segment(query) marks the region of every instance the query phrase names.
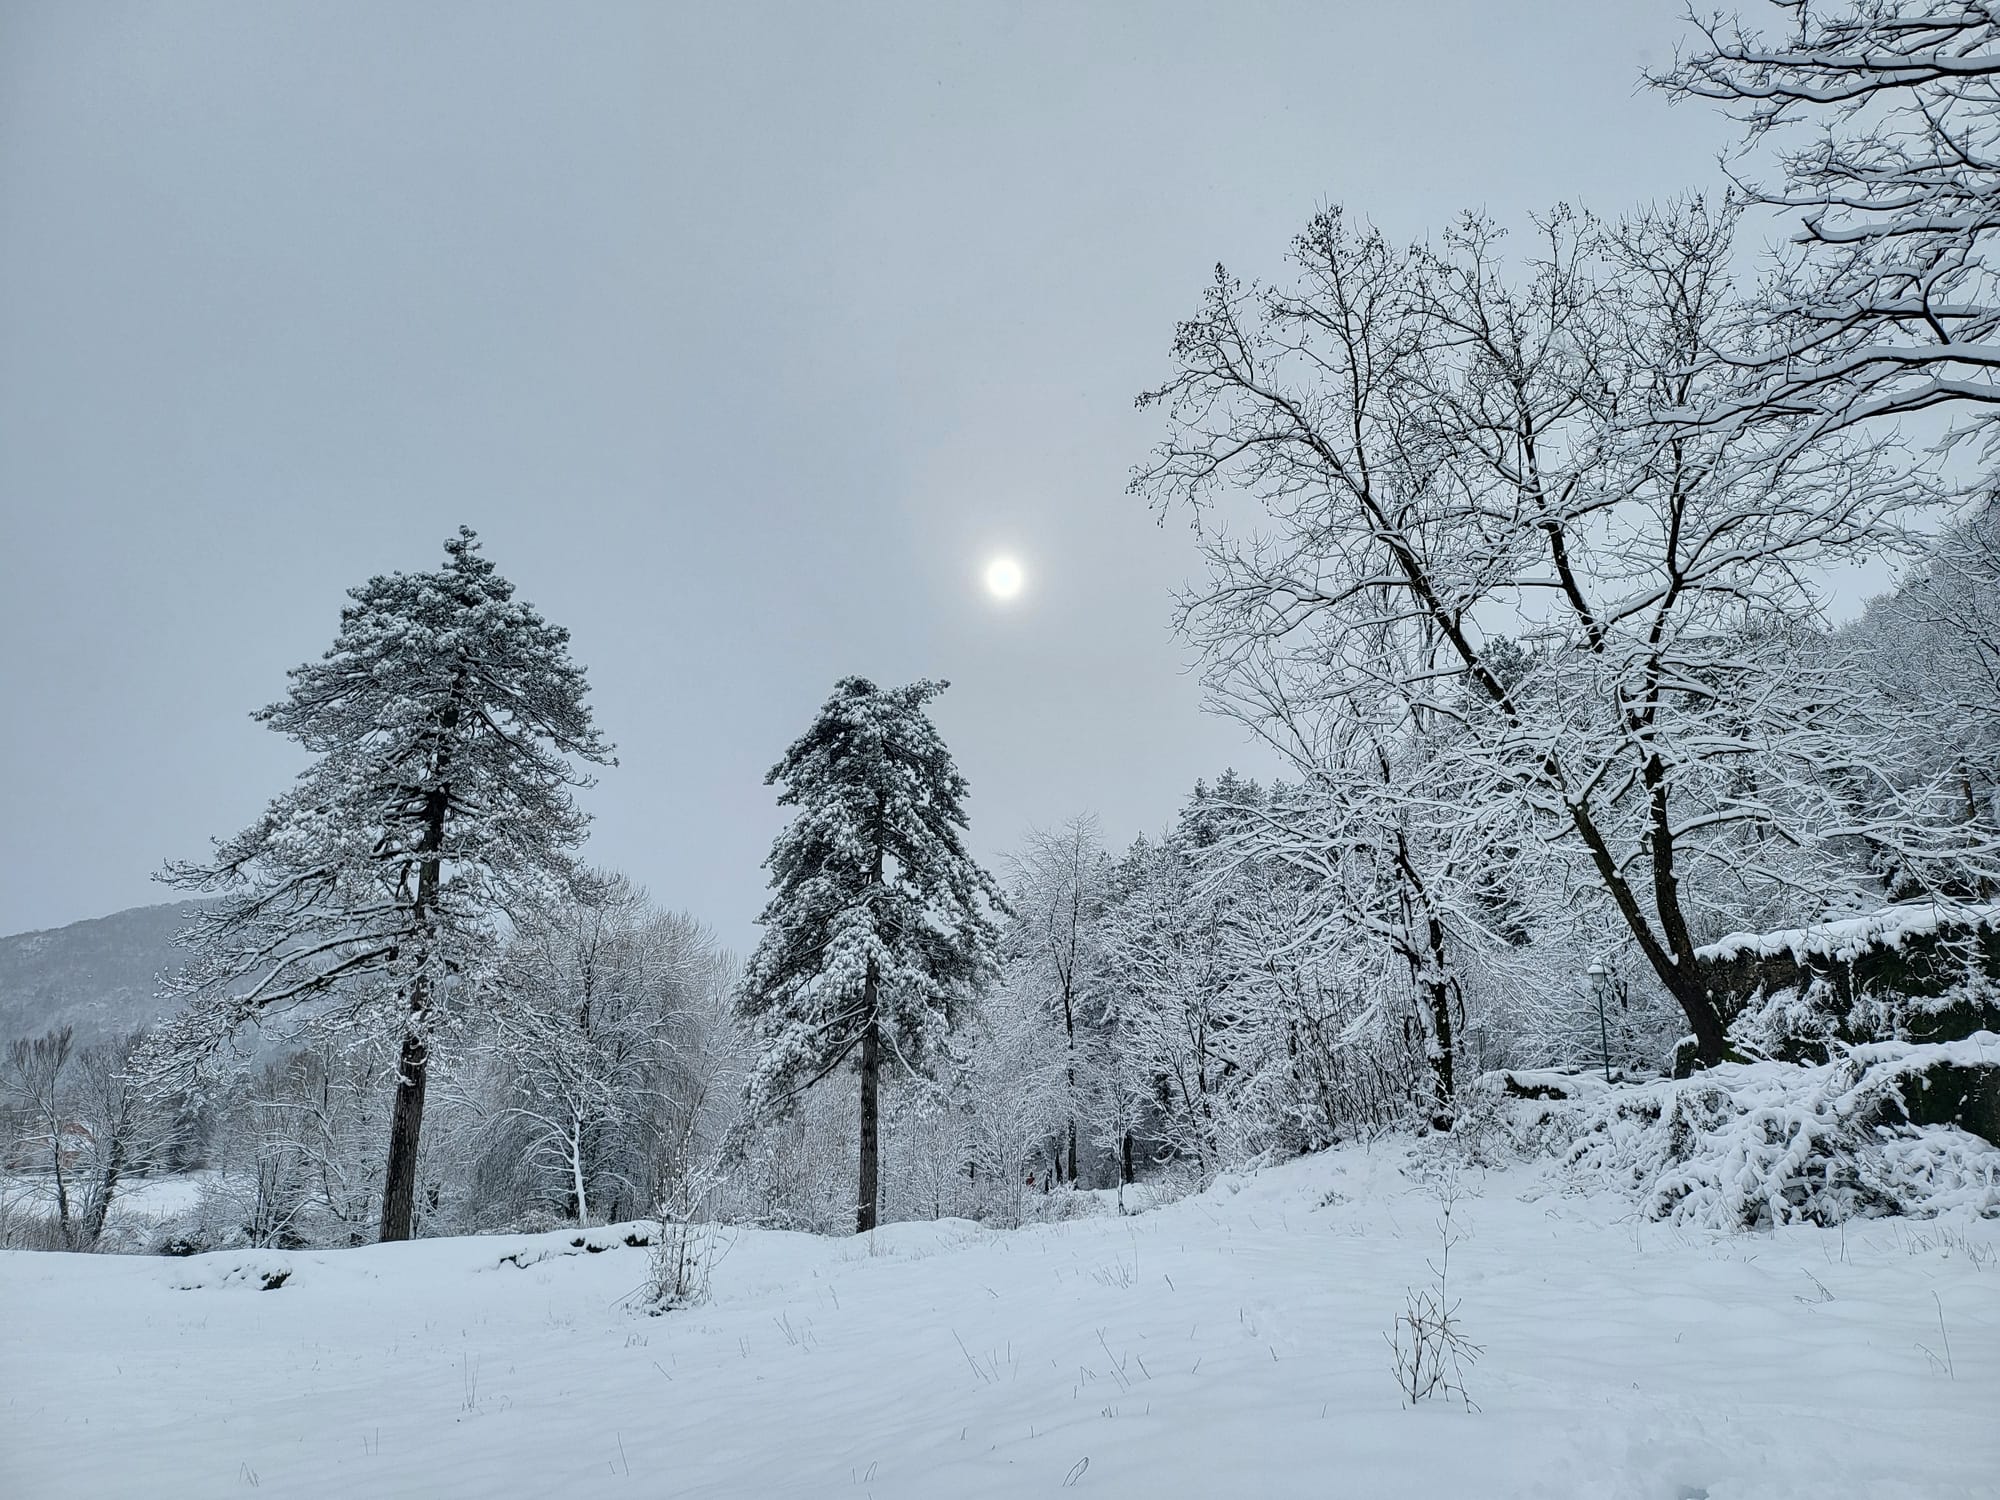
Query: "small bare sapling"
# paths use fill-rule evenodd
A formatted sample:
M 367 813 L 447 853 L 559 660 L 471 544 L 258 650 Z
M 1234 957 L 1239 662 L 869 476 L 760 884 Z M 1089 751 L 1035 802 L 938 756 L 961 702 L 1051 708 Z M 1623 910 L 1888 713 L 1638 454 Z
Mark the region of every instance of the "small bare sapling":
M 1477 1361 L 1484 1348 L 1467 1339 L 1456 1317 L 1460 1303 L 1451 1298 L 1448 1282 L 1449 1257 L 1463 1235 L 1453 1227 L 1453 1213 L 1461 1191 L 1454 1171 L 1438 1184 L 1440 1249 L 1436 1259 L 1427 1263 L 1433 1278 L 1432 1285 L 1408 1288 L 1406 1308 L 1384 1336 L 1393 1353 L 1393 1369 L 1408 1406 L 1432 1397 L 1458 1401 L 1468 1412 L 1479 1409 L 1466 1392 L 1463 1372 Z

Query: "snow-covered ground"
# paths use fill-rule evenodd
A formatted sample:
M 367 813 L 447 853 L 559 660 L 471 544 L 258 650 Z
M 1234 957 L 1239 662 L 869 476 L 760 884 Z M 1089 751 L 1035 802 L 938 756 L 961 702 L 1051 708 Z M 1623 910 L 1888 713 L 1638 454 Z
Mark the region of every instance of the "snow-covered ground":
M 742 1231 L 717 1270 L 711 1305 L 650 1319 L 620 1301 L 644 1281 L 648 1256 L 597 1230 L 602 1254 L 575 1250 L 568 1235 L 463 1238 L 329 1253 L 228 1252 L 187 1259 L 0 1254 L 0 1494 L 23 1497 L 422 1496 L 1100 1496 L 1599 1496 L 1635 1500 L 2000 1494 L 2000 1224 L 1968 1219 L 1714 1236 L 1634 1221 L 1625 1200 L 1568 1195 L 1535 1166 L 1466 1177 L 1450 1271 L 1465 1330 L 1486 1352 L 1466 1376 L 1476 1412 L 1437 1402 L 1404 1410 L 1383 1336 L 1436 1252 L 1436 1200 L 1396 1149 L 1342 1151 L 1283 1166 L 1149 1213 L 992 1232 L 961 1222 L 891 1226 L 867 1241 Z
M 203 1185 L 208 1174 L 198 1172 L 142 1180 L 124 1185 L 115 1199 L 115 1208 L 120 1214 L 151 1221 L 166 1219 L 193 1209 L 200 1198 Z

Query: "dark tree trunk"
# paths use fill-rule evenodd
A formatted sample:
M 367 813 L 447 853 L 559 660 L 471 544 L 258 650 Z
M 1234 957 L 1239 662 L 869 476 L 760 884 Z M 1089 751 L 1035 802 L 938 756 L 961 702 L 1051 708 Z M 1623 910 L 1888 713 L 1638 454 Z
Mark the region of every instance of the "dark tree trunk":
M 61 1116 L 56 1115 L 51 1132 L 53 1172 L 58 1212 L 58 1225 L 63 1244 L 67 1247 L 73 1244 L 69 1194 L 62 1159 L 62 1145 L 63 1133 Z
M 860 1097 L 859 1177 L 857 1200 L 857 1233 L 866 1233 L 876 1228 L 878 1220 L 879 1178 L 878 1096 L 879 1070 L 879 1037 L 874 1012 L 877 983 L 872 971 L 867 982 L 866 996 L 869 1018 L 862 1036 L 860 1055 L 861 1082 Z
M 411 1237 L 415 1196 L 417 1158 L 427 1078 L 428 1047 L 417 1026 L 421 1025 L 421 1005 L 412 1005 L 413 1028 L 405 1033 L 399 1062 L 398 1083 L 392 1113 L 388 1158 L 379 1237 L 382 1242 L 406 1240 Z
M 1123 1185 L 1130 1185 L 1135 1181 L 1134 1166 L 1134 1146 L 1132 1134 L 1128 1131 L 1123 1137 L 1120 1163 Z
M 81 1243 L 87 1247 L 94 1246 L 101 1237 L 111 1200 L 122 1175 L 128 1136 L 127 1131 L 122 1125 L 113 1130 L 102 1172 L 81 1228 Z
M 1678 899 L 1671 844 L 1654 843 L 1655 906 L 1668 939 L 1664 944 L 1648 923 L 1613 854 L 1586 807 L 1571 807 L 1571 822 L 1582 837 L 1596 869 L 1647 962 L 1670 995 L 1680 1004 L 1696 1042 L 1698 1063 L 1705 1068 L 1725 1061 L 1728 1053 L 1725 1023 L 1696 959 Z M 1655 799 L 1656 816 L 1665 819 L 1664 802 Z
M 1688 1019 L 1696 1042 L 1697 1056 L 1703 1067 L 1715 1066 L 1727 1060 L 1729 1051 L 1726 1030 L 1706 984 L 1697 969 L 1692 976 L 1678 975 L 1671 989 Z
M 1426 1006 L 1430 1014 L 1435 1050 L 1431 1063 L 1433 1096 L 1430 1111 L 1432 1128 L 1439 1130 L 1450 1130 L 1454 1119 L 1455 1067 L 1450 1009 L 1449 985 L 1441 982 L 1427 982 L 1424 986 Z
M 1070 1111 L 1067 1127 L 1068 1178 L 1073 1185 L 1077 1178 L 1077 1130 L 1075 1114 L 1076 1104 L 1076 1037 L 1074 1001 L 1071 982 L 1065 978 L 1062 998 L 1068 1050 L 1067 1077 L 1067 1100 Z
M 864 1026 L 860 1049 L 860 1114 L 856 1233 L 868 1233 L 876 1228 L 879 1216 L 879 979 L 874 959 L 870 960 L 863 992 Z M 886 807 L 879 794 L 876 801 L 873 830 L 874 841 L 871 886 L 879 889 L 884 883 L 886 842 Z
M 430 1038 L 424 1034 L 424 1013 L 430 1001 L 430 983 L 421 971 L 410 983 L 410 1011 L 404 1020 L 401 1057 L 396 1060 L 396 1102 L 388 1117 L 388 1169 L 382 1183 L 382 1240 L 408 1240 L 416 1212 L 416 1145 L 424 1129 L 424 1083 L 430 1072 Z M 416 875 L 416 922 L 423 927 L 438 896 L 438 850 L 444 847 L 444 813 L 450 804 L 447 792 L 431 792 L 424 842 L 427 857 Z M 447 717 L 456 722 L 456 711 Z
M 1427 923 L 1427 940 L 1430 945 L 1432 972 L 1424 984 L 1436 1050 L 1433 1060 L 1434 1088 L 1432 1122 L 1434 1129 L 1447 1130 L 1452 1126 L 1455 1109 L 1455 1051 L 1451 1012 L 1451 987 L 1445 973 L 1445 931 L 1436 915 L 1429 915 Z
M 1726 1060 L 1728 1050 L 1725 1025 L 1703 974 L 1680 899 L 1676 848 L 1665 781 L 1665 769 L 1656 755 L 1643 767 L 1643 778 L 1649 790 L 1654 897 L 1663 937 L 1680 983 L 1669 986 L 1690 1020 L 1702 1065 L 1713 1066 Z
M 428 1042 L 426 1031 L 428 976 L 421 971 L 412 980 L 398 1070 L 398 1084 L 392 1112 L 379 1240 L 383 1242 L 409 1240 L 413 1225 L 417 1160 L 427 1080 Z M 427 926 L 439 892 L 446 815 L 450 804 L 448 788 L 429 792 L 413 919 L 420 929 Z M 443 715 L 446 731 L 456 728 L 458 714 L 455 704 Z
M 1447 960 L 1446 931 L 1412 859 L 1402 833 L 1397 834 L 1397 863 L 1406 887 L 1406 912 L 1412 903 L 1422 911 L 1424 949 L 1409 948 L 1406 955 L 1429 1029 L 1424 1044 L 1431 1075 L 1430 1123 L 1435 1130 L 1450 1130 L 1454 1118 L 1456 1064 L 1451 1009 L 1452 988 Z M 1406 917 L 1406 927 L 1413 924 L 1414 912 Z M 1386 778 L 1390 772 L 1385 760 L 1381 768 Z

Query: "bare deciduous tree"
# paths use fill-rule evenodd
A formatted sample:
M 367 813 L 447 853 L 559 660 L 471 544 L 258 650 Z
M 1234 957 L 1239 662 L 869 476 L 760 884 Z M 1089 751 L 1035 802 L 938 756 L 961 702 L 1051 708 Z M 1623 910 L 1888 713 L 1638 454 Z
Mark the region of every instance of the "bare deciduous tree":
M 1677 99 L 1719 102 L 1745 126 L 1746 146 L 1775 148 L 1776 181 L 1761 181 L 1752 167 L 1740 185 L 1748 196 L 1793 218 L 1796 246 L 1755 313 L 1756 337 L 1732 358 L 1739 378 L 1715 390 L 1695 392 L 1683 412 L 1697 422 L 1799 421 L 1802 441 L 1827 430 L 1937 408 L 1970 415 L 1969 427 L 1991 438 L 2000 400 L 2000 288 L 1993 248 L 2000 233 L 2000 14 L 1980 0 L 1851 0 L 1844 4 L 1770 0 L 1779 25 L 1771 35 L 1735 17 L 1692 15 L 1698 42 L 1652 81 Z
M 56 1212 L 57 1233 L 65 1245 L 73 1242 L 71 1190 L 72 1121 L 67 1110 L 67 1071 L 72 1056 L 73 1029 L 65 1025 L 40 1037 L 16 1039 L 9 1048 L 5 1081 L 8 1095 L 17 1108 L 24 1127 L 16 1149 L 38 1175 Z
M 145 1032 L 134 1032 L 88 1046 L 77 1055 L 69 1110 L 82 1128 L 84 1143 L 83 1207 L 78 1227 L 78 1243 L 86 1249 L 98 1245 L 117 1192 L 130 1180 L 147 1176 L 166 1164 L 175 1131 L 172 1101 L 158 1098 L 132 1070 L 145 1040 Z
M 1840 778 L 1883 778 L 1854 757 L 1841 665 L 1818 654 L 1822 569 L 1903 547 L 1902 517 L 1933 496 L 1890 438 L 1847 434 L 1799 440 L 1806 419 L 1692 433 L 1676 418 L 1726 378 L 1742 305 L 1730 288 L 1730 220 L 1693 199 L 1607 229 L 1559 212 L 1523 266 L 1506 261 L 1493 226 L 1468 218 L 1435 249 L 1405 250 L 1326 212 L 1295 242 L 1290 282 L 1250 288 L 1221 272 L 1174 344 L 1180 374 L 1142 400 L 1168 411 L 1170 434 L 1133 486 L 1156 505 L 1189 507 L 1211 565 L 1211 581 L 1185 602 L 1181 623 L 1205 654 L 1215 701 L 1265 735 L 1317 746 L 1329 715 L 1385 722 L 1375 703 L 1397 700 L 1399 743 L 1425 738 L 1422 781 L 1451 788 L 1433 814 L 1510 798 L 1546 847 L 1586 863 L 1660 987 L 1679 1004 L 1705 1062 L 1725 1055 L 1724 1020 L 1695 952 L 1726 888 L 1825 901 L 1819 875 L 1798 881 L 1799 853 L 1838 838 L 1903 839 L 1902 808 L 1859 819 Z M 1222 511 L 1242 499 L 1267 526 L 1239 539 Z
M 1079 1023 L 1087 1025 L 1102 1013 L 1100 924 L 1109 891 L 1110 867 L 1095 817 L 1086 814 L 1071 818 L 1052 829 L 1033 829 L 1011 862 L 1014 919 L 1004 933 L 1003 954 L 1025 983 L 1032 986 L 1063 1028 L 1068 1117 L 1064 1123 L 1065 1145 L 1057 1166 L 1074 1182 L 1078 1174 L 1078 1071 Z

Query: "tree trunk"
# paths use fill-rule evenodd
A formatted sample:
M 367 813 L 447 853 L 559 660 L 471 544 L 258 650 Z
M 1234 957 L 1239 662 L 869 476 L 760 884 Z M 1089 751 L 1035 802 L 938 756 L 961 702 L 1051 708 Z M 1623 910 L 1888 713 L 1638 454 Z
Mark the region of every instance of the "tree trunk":
M 1066 1100 L 1069 1111 L 1067 1127 L 1068 1178 L 1073 1186 L 1077 1178 L 1076 1070 L 1075 1010 L 1071 982 L 1066 978 L 1062 997 L 1068 1050 Z
M 51 1115 L 51 1156 L 58 1211 L 58 1227 L 65 1247 L 73 1244 L 69 1195 L 62 1158 L 63 1121 L 59 1111 Z
M 1434 1094 L 1432 1114 L 1432 1128 L 1442 1131 L 1451 1129 L 1455 1111 L 1455 1051 L 1451 1012 L 1451 986 L 1445 970 L 1445 933 L 1441 921 L 1434 915 L 1428 915 L 1426 936 L 1430 949 L 1431 972 L 1425 977 L 1424 986 L 1431 1022 L 1434 1051 L 1432 1060 Z
M 427 1077 L 428 1047 L 419 1029 L 422 1021 L 421 1003 L 412 1003 L 410 1029 L 405 1032 L 399 1062 L 397 1089 L 392 1111 L 388 1157 L 379 1238 L 383 1242 L 407 1240 L 411 1236 L 415 1195 L 417 1156 Z
M 1714 1066 L 1728 1060 L 1728 1046 L 1726 1030 L 1704 978 L 1698 969 L 1691 972 L 1677 972 L 1668 987 L 1680 1004 L 1690 1024 L 1696 1043 L 1698 1060 L 1702 1067 Z
M 1451 1129 L 1454 1117 L 1455 1072 L 1448 986 L 1441 982 L 1429 981 L 1424 984 L 1426 1006 L 1430 1013 L 1433 1053 L 1430 1059 L 1432 1076 L 1431 1127 L 1436 1130 L 1445 1131 Z
M 393 1107 L 379 1238 L 381 1242 L 408 1240 L 412 1231 L 417 1160 L 427 1079 L 428 1041 L 424 1034 L 429 978 L 420 968 L 410 983 L 409 1004 L 398 1070 L 398 1087 Z M 449 788 L 436 788 L 427 794 L 423 837 L 413 915 L 415 926 L 426 931 L 439 891 L 446 819 L 450 804 Z M 458 711 L 455 701 L 446 710 L 441 720 L 447 733 L 457 727 Z
M 1726 1027 L 1686 938 L 1686 923 L 1678 907 L 1677 884 L 1671 875 L 1671 853 L 1668 857 L 1669 878 L 1663 889 L 1656 884 L 1655 905 L 1664 919 L 1671 910 L 1672 922 L 1663 921 L 1671 936 L 1665 944 L 1647 921 L 1632 890 L 1587 807 L 1571 805 L 1571 822 L 1582 838 L 1602 881 L 1646 960 L 1668 993 L 1679 1003 L 1695 1037 L 1699 1064 L 1704 1068 L 1723 1062 L 1727 1055 Z M 1669 946 L 1676 930 L 1683 939 L 1679 952 Z M 1661 863 L 1661 853 L 1657 845 L 1653 851 L 1656 867 Z
M 879 977 L 874 959 L 870 958 L 863 993 L 864 1023 L 860 1052 L 860 1122 L 856 1233 L 869 1233 L 877 1227 L 879 1212 L 879 1011 Z M 885 883 L 886 805 L 878 793 L 874 812 L 871 886 L 878 889 Z
M 87 1213 L 81 1229 L 81 1244 L 87 1248 L 95 1246 L 101 1237 L 110 1204 L 122 1174 L 127 1143 L 127 1132 L 122 1124 L 113 1130 L 101 1174 L 89 1203 Z
M 1123 1135 L 1120 1165 L 1121 1169 L 1121 1184 L 1130 1184 L 1135 1181 L 1134 1166 L 1134 1146 L 1132 1133 L 1128 1131 Z
M 869 1015 L 861 1041 L 860 1058 L 861 1080 L 860 1099 L 859 1178 L 857 1200 L 857 1233 L 867 1233 L 876 1228 L 878 1222 L 879 1194 L 878 1084 L 879 1080 L 879 1041 L 874 1009 L 877 982 L 871 970 L 867 984 L 866 999 Z

